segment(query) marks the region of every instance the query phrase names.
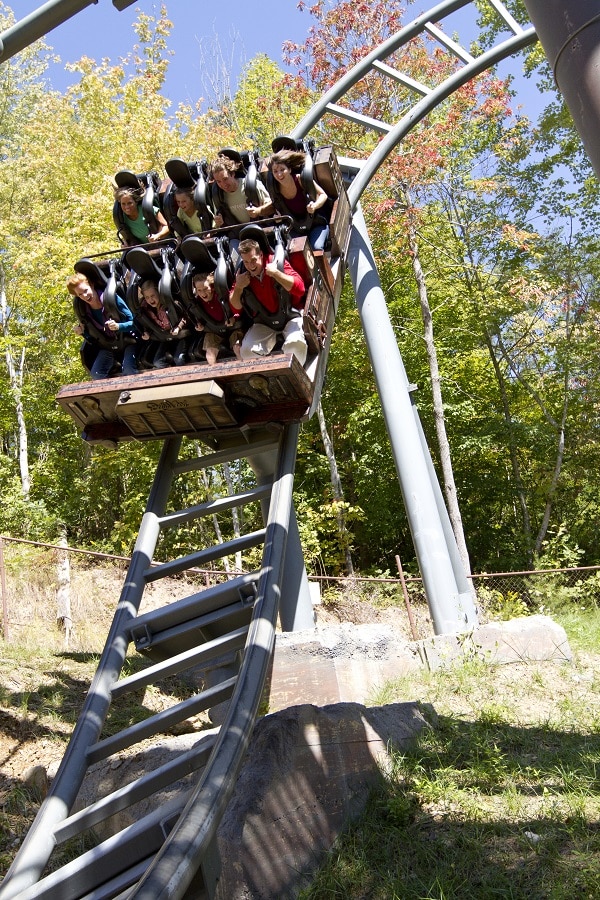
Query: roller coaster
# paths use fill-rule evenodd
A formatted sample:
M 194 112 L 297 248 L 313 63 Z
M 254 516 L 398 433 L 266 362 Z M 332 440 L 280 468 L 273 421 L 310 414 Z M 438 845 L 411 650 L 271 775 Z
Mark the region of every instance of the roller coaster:
M 342 290 L 351 220 L 343 176 L 332 147 L 321 147 L 305 157 L 310 160 L 310 181 L 326 185 L 331 203 L 329 227 L 331 250 L 314 252 L 306 234 L 288 238 L 289 217 L 264 218 L 251 225 L 237 224 L 186 235 L 179 244 L 169 239 L 78 260 L 73 268 L 103 288 L 103 303 L 110 306 L 116 294 L 127 296 L 130 309 L 139 311 L 139 285 L 145 279 L 154 280 L 164 309 L 175 325 L 181 310 L 192 324 L 202 312 L 190 287 L 194 274 L 210 270 L 225 304 L 232 286 L 236 267 L 229 249 L 230 242 L 253 236 L 264 242 L 264 253 L 300 258 L 307 283 L 302 320 L 308 356 L 303 365 L 295 357 L 276 350 L 273 355 L 249 361 L 222 359 L 215 365 L 193 364 L 66 386 L 58 394 L 58 403 L 80 427 L 85 441 L 112 447 L 125 440 L 142 440 L 184 435 L 223 440 L 224 435 L 264 427 L 264 423 L 283 424 L 302 421 L 314 412 L 324 378 L 333 325 Z M 78 298 L 74 299 L 75 311 L 83 325 L 87 318 Z M 88 342 L 84 342 L 82 357 L 84 363 Z M 215 211 L 204 206 L 208 219 Z M 196 165 L 186 164 L 187 172 Z
M 162 440 L 163 448 L 125 582 L 97 670 L 57 775 L 0 889 L 1 900 L 147 898 L 215 897 L 220 864 L 215 839 L 258 714 L 273 653 L 278 617 L 283 631 L 313 628 L 314 620 L 293 505 L 293 478 L 299 423 L 312 414 L 321 393 L 331 335 L 346 270 L 350 274 L 383 407 L 436 633 L 465 630 L 477 619 L 411 397 L 411 390 L 393 334 L 360 207 L 360 197 L 381 164 L 414 126 L 462 84 L 537 40 L 533 27 L 522 27 L 500 0 L 486 2 L 501 28 L 495 46 L 477 55 L 449 36 L 450 15 L 470 6 L 469 0 L 449 0 L 419 16 L 358 63 L 301 120 L 289 138 L 302 144 L 324 117 L 340 117 L 382 137 L 367 160 L 336 159 L 333 147 L 318 148 L 316 159 L 335 205 L 331 217 L 332 249 L 328 257 L 310 263 L 311 278 L 304 326 L 310 353 L 305 365 L 282 353 L 249 362 L 225 359 L 213 366 L 195 365 L 64 386 L 57 399 L 88 441 L 114 447 L 123 440 Z M 219 723 L 164 763 L 83 803 L 87 774 L 126 753 L 147 752 L 180 724 L 208 710 Z M 257 503 L 265 527 L 167 561 L 154 561 L 159 538 L 166 529 L 185 529 L 202 518 Z M 260 566 L 205 589 L 195 590 L 159 609 L 144 608 L 145 587 L 164 577 L 180 575 L 236 553 L 254 552 L 262 546 Z M 182 509 L 168 508 L 174 482 L 196 471 L 246 459 L 257 482 L 241 492 Z M 190 696 L 127 727 L 116 727 L 113 713 L 122 698 L 168 679 L 192 676 L 199 687 Z M 404 86 L 415 98 L 397 121 L 374 120 L 351 108 L 352 87 L 366 77 Z M 422 34 L 457 61 L 452 75 L 437 85 L 418 84 L 402 70 L 402 49 Z M 56 0 L 0 36 L 5 59 L 89 4 Z M 88 847 L 63 864 L 53 863 L 56 849 L 88 837 Z M 120 275 L 110 261 L 83 260 L 82 266 L 99 265 L 107 282 Z M 207 449 L 200 456 L 181 455 L 182 441 L 187 435 Z M 118 814 L 119 824 L 106 837 L 106 829 Z M 171 277 L 165 261 L 158 279 Z M 131 651 L 140 665 L 125 665 Z

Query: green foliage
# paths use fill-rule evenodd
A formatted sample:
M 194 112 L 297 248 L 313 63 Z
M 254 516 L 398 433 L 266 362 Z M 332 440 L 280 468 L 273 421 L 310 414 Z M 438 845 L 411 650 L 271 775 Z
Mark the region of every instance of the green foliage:
M 322 592 L 322 603 L 334 609 L 343 604 L 355 605 L 365 602 L 376 608 L 383 609 L 397 606 L 401 601 L 401 595 L 399 586 L 397 582 L 387 582 L 382 579 L 391 578 L 389 572 L 381 572 L 371 576 L 372 580 L 362 577 L 359 581 L 351 577 L 346 579 L 338 585 L 327 585 Z
M 543 541 L 541 552 L 536 561 L 538 569 L 575 567 L 579 565 L 583 552 L 572 539 L 563 521 L 556 529 L 549 529 L 547 540 Z
M 504 593 L 496 589 L 490 588 L 484 585 L 478 588 L 477 593 L 477 599 L 483 610 L 491 619 L 500 620 L 509 620 L 515 618 L 524 617 L 530 614 L 529 606 L 519 593 L 509 590 Z
M 600 580 L 596 572 L 590 579 L 572 580 L 567 573 L 549 573 L 530 578 L 528 592 L 532 600 L 541 611 L 555 614 L 576 604 L 581 609 L 597 603 L 597 586 Z M 583 551 L 574 543 L 566 528 L 565 523 L 561 523 L 555 530 L 550 530 L 548 539 L 543 543 L 541 552 L 536 561 L 538 569 L 571 568 L 579 566 Z
M 303 114 L 312 104 L 312 97 L 298 82 L 288 76 L 266 55 L 258 54 L 244 69 L 230 107 L 230 126 L 237 135 L 240 146 L 257 147 L 265 154 L 270 150 L 271 142 L 275 135 L 289 133 Z
M 437 446 L 430 373 L 407 237 L 413 227 L 426 277 L 456 488 L 474 570 L 529 568 L 549 529 L 563 523 L 585 563 L 600 560 L 597 493 L 592 475 L 600 463 L 596 424 L 600 407 L 597 371 L 599 248 L 598 187 L 537 48 L 529 49 L 524 63 L 547 93 L 549 103 L 538 126 L 511 111 L 510 87 L 490 72 L 464 87 L 431 114 L 384 164 L 363 197 L 382 285 L 429 445 Z M 262 54 L 250 61 L 220 107 L 201 113 L 201 101 L 172 110 L 162 91 L 170 57 L 168 10 L 138 15 L 136 46 L 118 63 L 85 59 L 72 65 L 78 81 L 63 94 L 48 90 L 44 80 L 48 49 L 41 43 L 1 67 L 4 103 L 0 112 L 0 200 L 6 225 L 1 248 L 6 304 L 0 337 L 0 351 L 25 364 L 20 388 L 0 365 L 0 493 L 4 500 L 4 527 L 18 533 L 47 534 L 64 523 L 73 541 L 126 552 L 134 537 L 157 453 L 148 445 L 111 453 L 87 449 L 52 401 L 61 384 L 83 379 L 64 280 L 77 258 L 115 245 L 110 178 L 119 168 L 160 171 L 168 156 L 208 157 L 227 144 L 267 150 L 274 133 L 287 133 L 319 95 L 366 52 L 397 29 L 405 12 L 399 3 L 362 5 L 341 2 L 310 7 L 313 25 L 303 46 L 287 45 L 288 73 Z M 348 284 L 341 300 L 323 400 L 344 491 L 343 504 L 334 501 L 316 422 L 305 425 L 299 450 L 296 486 L 301 534 L 309 566 L 336 573 L 344 570 L 346 548 L 339 539 L 339 519 L 345 519 L 354 562 L 362 571 L 390 568 L 396 552 L 414 568 L 414 550 L 358 314 Z M 367 79 L 351 87 L 352 103 L 368 116 L 394 117 L 414 99 L 403 86 Z M 418 81 L 434 84 L 453 70 L 451 55 L 431 56 L 427 42 L 416 40 L 397 62 Z M 364 155 L 378 140 L 356 125 L 328 116 L 319 126 L 318 143 L 332 142 L 341 154 Z M 23 400 L 31 481 L 29 500 L 19 500 L 19 438 L 15 405 L 19 394 Z M 487 5 L 481 10 L 482 44 L 492 39 L 500 21 Z M 522 3 L 509 4 L 518 21 L 527 21 Z M 0 15 L 7 25 L 15 17 L 1 4 Z M 177 547 L 185 541 L 173 534 L 164 545 Z M 415 200 L 407 208 L 406 186 Z M 197 525 L 194 540 L 206 536 Z

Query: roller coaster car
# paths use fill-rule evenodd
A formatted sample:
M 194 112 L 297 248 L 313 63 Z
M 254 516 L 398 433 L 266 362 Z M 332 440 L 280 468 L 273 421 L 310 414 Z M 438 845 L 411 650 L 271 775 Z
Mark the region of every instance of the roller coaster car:
M 81 429 L 83 438 L 90 443 L 113 447 L 122 441 L 162 439 L 177 434 L 203 436 L 262 427 L 267 423 L 283 424 L 305 420 L 312 414 L 319 400 L 325 374 L 332 331 L 344 280 L 346 251 L 350 232 L 349 204 L 341 178 L 336 175 L 331 178 L 336 194 L 332 220 L 332 254 L 312 253 L 306 237 L 294 238 L 288 246 L 288 254 L 302 253 L 311 277 L 305 304 L 303 320 L 309 355 L 303 367 L 296 358 L 277 351 L 264 358 L 243 362 L 236 359 L 219 360 L 215 365 L 193 364 L 63 386 L 56 400 Z M 219 248 L 227 245 L 230 229 L 214 230 L 202 237 L 207 251 L 200 254 L 201 263 L 207 255 L 216 267 Z M 192 250 L 182 254 L 184 267 L 194 264 L 198 239 L 189 239 Z M 326 163 L 328 169 L 337 167 L 335 156 L 329 153 Z M 266 232 L 278 226 L 268 220 L 261 222 Z M 131 267 L 131 280 L 139 263 L 136 257 Z M 181 276 L 182 288 L 187 276 Z

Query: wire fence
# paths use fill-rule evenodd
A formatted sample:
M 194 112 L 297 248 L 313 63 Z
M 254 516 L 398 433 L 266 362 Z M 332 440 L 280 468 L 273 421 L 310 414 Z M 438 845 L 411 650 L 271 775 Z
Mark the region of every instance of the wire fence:
M 46 621 L 72 618 L 68 606 L 61 607 L 60 565 L 62 559 L 81 558 L 80 568 L 109 565 L 120 572 L 107 588 L 113 600 L 116 586 L 131 557 L 71 547 L 65 543 L 53 544 L 0 535 L 0 586 L 2 606 L 2 635 L 8 641 L 11 627 L 26 626 L 41 608 Z M 471 576 L 476 593 L 478 606 L 484 618 L 507 618 L 552 610 L 569 605 L 587 608 L 600 606 L 600 566 L 589 566 L 475 574 Z M 313 600 L 336 609 L 342 601 L 360 604 L 362 600 L 381 609 L 394 605 L 404 605 L 413 636 L 425 637 L 423 630 L 428 628 L 427 602 L 421 577 L 404 573 L 397 557 L 399 577 L 386 577 L 309 575 Z M 220 569 L 194 569 L 188 574 L 196 580 L 197 587 L 208 586 L 239 573 Z M 102 591 L 97 579 L 84 584 L 83 591 L 93 600 Z M 72 617 L 75 622 L 83 610 L 74 609 Z M 38 591 L 38 605 L 31 601 Z M 23 571 L 28 571 L 28 580 L 23 579 Z M 85 616 L 89 618 L 89 607 L 85 606 Z M 411 620 L 414 613 L 417 629 Z
M 588 606 L 600 606 L 600 566 L 560 568 L 472 574 L 471 579 L 476 593 L 479 606 L 492 612 L 501 607 L 509 608 L 514 607 L 515 614 L 542 611 L 546 608 L 573 603 Z M 353 576 L 344 578 L 329 576 L 309 576 L 309 580 L 319 583 L 322 597 L 326 600 L 341 591 L 353 591 L 376 602 L 381 602 L 397 593 L 402 585 L 402 578 Z M 403 574 L 409 601 L 414 604 L 427 604 L 422 577 Z

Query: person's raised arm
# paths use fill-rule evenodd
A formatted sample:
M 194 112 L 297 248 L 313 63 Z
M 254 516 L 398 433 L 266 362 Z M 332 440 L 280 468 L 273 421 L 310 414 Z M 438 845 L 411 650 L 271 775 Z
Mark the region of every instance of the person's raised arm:
M 317 195 L 316 200 L 310 200 L 307 204 L 307 211 L 311 216 L 319 209 L 323 207 L 328 200 L 328 196 L 324 190 L 315 182 L 313 182 Z

